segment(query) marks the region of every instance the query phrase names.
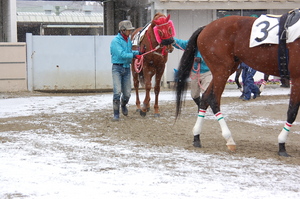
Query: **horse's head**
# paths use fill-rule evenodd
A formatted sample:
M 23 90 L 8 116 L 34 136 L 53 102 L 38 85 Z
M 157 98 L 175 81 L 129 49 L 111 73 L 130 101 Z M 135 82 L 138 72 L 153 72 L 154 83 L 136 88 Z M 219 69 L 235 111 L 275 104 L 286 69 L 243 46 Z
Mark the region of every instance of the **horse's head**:
M 174 43 L 174 39 L 173 38 L 175 35 L 175 29 L 173 23 L 170 19 L 170 15 L 167 16 L 167 17 L 163 15 L 156 15 L 154 18 L 153 23 L 155 24 L 154 28 L 153 28 L 156 39 L 159 44 L 163 45 L 168 47 L 168 51 L 171 52 L 172 52 L 173 48 L 172 44 Z

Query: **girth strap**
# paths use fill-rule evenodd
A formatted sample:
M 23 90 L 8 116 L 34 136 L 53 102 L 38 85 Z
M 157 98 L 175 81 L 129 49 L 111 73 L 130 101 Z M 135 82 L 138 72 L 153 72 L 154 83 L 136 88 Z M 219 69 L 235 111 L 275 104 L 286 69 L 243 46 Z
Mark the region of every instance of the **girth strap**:
M 283 15 L 282 15 L 279 20 L 279 35 L 278 54 L 278 66 L 281 79 L 282 78 L 286 79 L 290 79 L 288 68 L 288 61 L 289 53 L 287 48 L 286 47 L 286 42 L 287 38 L 286 31 L 287 31 L 286 22 L 288 17 L 288 13 Z

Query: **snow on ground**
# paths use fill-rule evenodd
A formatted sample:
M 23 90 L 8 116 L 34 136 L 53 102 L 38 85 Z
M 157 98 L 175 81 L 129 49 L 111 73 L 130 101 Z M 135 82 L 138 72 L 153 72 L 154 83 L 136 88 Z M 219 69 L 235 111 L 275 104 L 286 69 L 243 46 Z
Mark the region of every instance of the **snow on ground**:
M 140 199 L 147 198 L 210 198 L 215 199 L 228 198 L 232 199 L 239 198 L 300 198 L 300 166 L 283 164 L 279 161 L 271 160 L 261 160 L 253 158 L 244 158 L 234 157 L 222 152 L 218 155 L 203 154 L 172 147 L 142 147 L 136 143 L 127 141 L 120 143 L 105 137 L 82 139 L 61 133 L 52 134 L 46 133 L 41 129 L 34 129 L 21 132 L 9 131 L 0 133 L 0 137 L 5 137 L 9 141 L 0 143 L 0 198 L 49 198 L 77 199 L 86 198 L 90 199 L 97 198 L 136 198 Z M 93 111 L 111 108 L 112 94 L 95 94 L 87 96 L 37 96 L 18 98 L 0 99 L 0 118 L 8 118 L 42 114 L 79 113 L 83 110 Z M 285 95 L 289 93 L 289 89 L 264 89 L 264 95 Z M 160 101 L 174 100 L 174 92 L 161 92 Z M 236 89 L 226 89 L 222 97 L 237 96 L 241 93 Z M 134 106 L 134 99 L 129 103 Z M 38 146 L 43 146 L 41 151 Z

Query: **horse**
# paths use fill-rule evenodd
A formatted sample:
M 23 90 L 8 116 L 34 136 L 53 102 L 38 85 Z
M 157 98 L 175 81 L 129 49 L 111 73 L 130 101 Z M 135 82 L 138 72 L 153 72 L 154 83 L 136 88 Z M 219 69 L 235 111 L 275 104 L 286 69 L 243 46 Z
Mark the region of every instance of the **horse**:
M 253 47 L 249 47 L 251 31 L 252 26 L 257 18 L 244 16 L 228 16 L 216 20 L 203 27 L 198 28 L 190 37 L 187 49 L 182 56 L 178 68 L 178 81 L 176 87 L 176 119 L 178 118 L 182 106 L 184 94 L 187 88 L 187 79 L 193 64 L 194 53 L 197 47 L 212 72 L 213 78 L 208 88 L 203 94 L 198 114 L 197 120 L 193 128 L 194 140 L 193 142 L 195 147 L 201 147 L 200 134 L 202 130 L 203 123 L 208 106 L 210 106 L 218 121 L 222 131 L 222 135 L 226 141 L 227 148 L 232 152 L 236 151 L 236 144 L 221 112 L 220 107 L 221 96 L 224 90 L 227 81 L 230 75 L 234 73 L 237 69 L 239 65 L 242 61 L 256 70 L 264 73 L 276 76 L 280 76 L 278 65 L 278 50 L 279 44 L 264 44 Z M 286 44 L 289 54 L 288 61 L 289 59 L 288 68 L 291 82 L 292 82 L 289 105 L 287 112 L 287 120 L 278 136 L 278 144 L 279 148 L 278 155 L 287 157 L 290 156 L 286 151 L 285 144 L 291 127 L 296 118 L 300 103 L 300 57 L 298 53 L 300 52 L 300 40 L 299 38 L 294 41 Z M 263 33 L 266 33 L 265 29 Z
M 150 111 L 150 91 L 152 86 L 151 79 L 155 74 L 155 82 L 154 91 L 155 95 L 154 114 L 155 117 L 159 117 L 160 113 L 158 104 L 158 100 L 160 89 L 161 79 L 165 69 L 165 65 L 167 61 L 168 57 L 168 53 L 173 51 L 173 47 L 172 45 L 174 42 L 173 36 L 175 35 L 175 31 L 173 23 L 170 19 L 170 15 L 166 16 L 161 13 L 156 13 L 152 21 L 148 25 L 144 35 L 140 38 L 137 45 L 132 47 L 134 50 L 138 49 L 142 53 L 142 57 L 140 60 L 136 59 L 133 59 L 132 64 L 132 73 L 134 86 L 136 94 L 136 101 L 137 111 L 139 111 L 141 116 L 146 116 L 146 112 Z M 145 87 L 146 94 L 142 106 L 140 105 L 139 92 L 139 85 L 140 81 Z M 132 32 L 132 38 L 135 38 L 136 35 L 142 31 L 146 27 L 141 27 Z

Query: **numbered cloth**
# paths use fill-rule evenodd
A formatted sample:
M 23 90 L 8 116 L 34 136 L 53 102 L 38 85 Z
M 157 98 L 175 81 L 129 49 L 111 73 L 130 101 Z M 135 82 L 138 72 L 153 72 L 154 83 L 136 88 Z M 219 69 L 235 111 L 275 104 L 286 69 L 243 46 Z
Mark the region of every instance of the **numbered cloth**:
M 278 44 L 279 42 L 278 34 L 279 30 L 279 24 L 280 16 L 261 15 L 261 16 L 254 21 L 251 32 L 249 48 L 254 47 L 263 44 Z M 287 38 L 286 43 L 290 43 L 294 41 L 298 38 L 300 37 L 300 20 L 293 24 L 292 26 L 288 27 L 287 34 Z

